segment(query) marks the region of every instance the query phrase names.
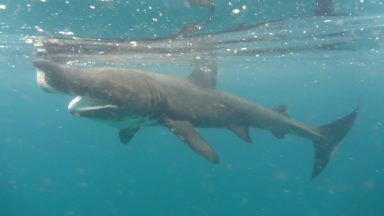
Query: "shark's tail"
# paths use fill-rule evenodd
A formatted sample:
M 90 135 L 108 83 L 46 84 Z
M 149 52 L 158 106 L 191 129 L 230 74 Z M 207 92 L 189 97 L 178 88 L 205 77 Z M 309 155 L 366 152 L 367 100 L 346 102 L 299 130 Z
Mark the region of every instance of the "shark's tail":
M 348 132 L 351 128 L 355 120 L 359 110 L 359 106 L 352 111 L 352 112 L 345 116 L 341 118 L 322 126 L 318 127 L 319 132 L 326 138 L 322 139 L 314 140 L 313 141 L 315 152 L 315 158 L 313 170 L 312 175 L 312 179 L 319 175 L 329 162 L 332 152 L 334 151 L 338 144 Z

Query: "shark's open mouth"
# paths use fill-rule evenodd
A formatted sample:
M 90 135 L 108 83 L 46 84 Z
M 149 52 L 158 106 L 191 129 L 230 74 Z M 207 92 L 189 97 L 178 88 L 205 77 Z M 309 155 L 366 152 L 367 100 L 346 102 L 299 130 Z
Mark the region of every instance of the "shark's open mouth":
M 68 110 L 74 115 L 80 117 L 84 117 L 92 119 L 101 122 L 105 123 L 114 127 L 121 128 L 138 128 L 144 126 L 149 126 L 153 125 L 157 123 L 157 121 L 145 116 L 131 115 L 126 115 L 122 109 L 106 100 L 91 98 L 83 96 L 77 96 L 70 102 L 68 106 Z
M 107 101 L 100 100 L 88 98 L 80 96 L 78 96 L 72 100 L 69 104 L 68 106 L 68 110 L 73 114 L 77 116 L 81 116 L 94 115 L 100 114 L 100 112 L 106 113 L 104 112 L 111 113 L 119 108 L 116 105 L 108 103 Z

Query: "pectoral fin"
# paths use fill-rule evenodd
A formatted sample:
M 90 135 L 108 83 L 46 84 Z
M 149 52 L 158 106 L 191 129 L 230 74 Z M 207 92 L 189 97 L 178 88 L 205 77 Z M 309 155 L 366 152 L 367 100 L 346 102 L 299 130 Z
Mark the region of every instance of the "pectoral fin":
M 190 122 L 186 121 L 174 120 L 168 119 L 164 119 L 163 124 L 167 127 L 176 135 L 190 147 L 196 152 L 198 153 L 210 161 L 214 163 L 218 163 L 219 162 L 219 158 L 217 154 L 213 148 L 201 137 L 195 129 Z
M 124 144 L 126 144 L 132 139 L 134 135 L 138 132 L 139 128 L 138 127 L 136 128 L 132 128 L 120 129 L 119 133 L 119 137 L 120 141 Z

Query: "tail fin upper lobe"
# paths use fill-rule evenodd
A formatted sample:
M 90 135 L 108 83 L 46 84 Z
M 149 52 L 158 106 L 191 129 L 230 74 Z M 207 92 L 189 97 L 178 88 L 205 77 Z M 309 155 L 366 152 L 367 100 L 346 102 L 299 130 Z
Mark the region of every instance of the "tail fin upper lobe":
M 328 163 L 332 153 L 335 149 L 340 141 L 341 141 L 351 128 L 357 116 L 360 107 L 356 107 L 352 112 L 345 116 L 335 121 L 325 125 L 318 127 L 318 129 L 325 139 L 318 140 L 314 140 L 313 142 L 315 150 L 315 158 L 313 170 L 312 175 L 312 179 L 319 175 Z

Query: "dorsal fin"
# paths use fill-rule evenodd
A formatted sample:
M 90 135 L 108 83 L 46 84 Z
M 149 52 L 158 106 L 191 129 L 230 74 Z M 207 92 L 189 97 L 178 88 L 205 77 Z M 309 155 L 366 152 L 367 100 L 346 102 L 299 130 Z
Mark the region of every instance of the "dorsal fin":
M 247 142 L 247 143 L 251 143 L 252 142 L 251 138 L 249 134 L 249 128 L 244 126 L 231 125 L 227 128 L 233 132 L 239 137 L 243 140 Z
M 196 85 L 207 88 L 216 88 L 216 81 L 217 73 L 216 58 L 213 56 L 204 56 L 199 58 L 196 62 L 196 67 L 188 78 L 188 80 Z
M 289 117 L 287 110 L 287 107 L 284 105 L 279 105 L 274 107 L 271 109 L 287 117 Z

